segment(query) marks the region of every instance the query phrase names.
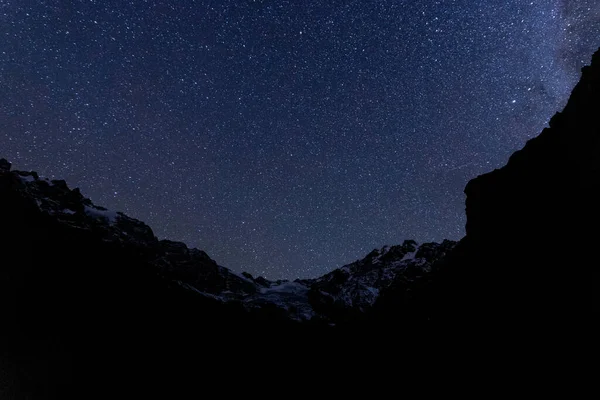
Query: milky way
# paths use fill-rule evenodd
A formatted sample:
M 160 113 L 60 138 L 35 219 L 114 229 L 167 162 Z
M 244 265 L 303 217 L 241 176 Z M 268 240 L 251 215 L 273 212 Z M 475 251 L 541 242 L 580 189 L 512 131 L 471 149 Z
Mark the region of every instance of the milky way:
M 89 1 L 19 1 L 0 1 L 0 154 L 20 169 L 34 169 L 45 176 L 62 178 L 98 203 L 147 222 L 159 237 L 180 240 L 202 249 L 224 266 L 272 278 L 313 277 L 363 256 L 373 248 L 411 238 L 420 242 L 463 237 L 465 224 L 463 187 L 470 178 L 505 164 L 510 154 L 540 132 L 551 116 L 563 106 L 583 67 L 600 43 L 600 8 L 596 0 L 564 1 L 469 0 L 455 1 L 215 1 Z

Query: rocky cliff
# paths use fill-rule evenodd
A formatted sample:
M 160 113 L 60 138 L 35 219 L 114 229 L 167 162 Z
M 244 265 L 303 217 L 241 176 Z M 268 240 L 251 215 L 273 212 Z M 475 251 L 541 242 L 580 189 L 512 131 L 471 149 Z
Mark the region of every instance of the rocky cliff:
M 593 57 L 591 66 L 583 67 L 581 80 L 574 89 L 564 110 L 556 114 L 540 135 L 528 141 L 524 148 L 514 153 L 505 166 L 471 180 L 466 187 L 467 234 L 441 268 L 437 277 L 438 319 L 446 325 L 480 326 L 495 332 L 553 331 L 587 320 L 581 315 L 591 315 L 599 308 L 592 309 L 592 281 L 596 282 L 598 228 L 600 220 L 600 91 L 600 49 Z

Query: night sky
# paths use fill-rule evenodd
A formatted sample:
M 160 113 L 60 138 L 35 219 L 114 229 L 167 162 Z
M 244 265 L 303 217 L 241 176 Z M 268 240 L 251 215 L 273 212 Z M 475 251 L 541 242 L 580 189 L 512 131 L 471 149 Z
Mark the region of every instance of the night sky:
M 413 238 L 419 242 L 461 238 L 464 233 L 464 186 L 470 178 L 505 164 L 510 154 L 540 132 L 554 113 L 560 110 L 600 41 L 600 3 L 596 0 L 557 1 L 485 0 L 429 1 L 366 1 L 304 0 L 294 1 L 88 0 L 82 1 L 0 0 L 0 156 L 9 159 L 17 169 L 34 170 L 45 176 L 65 179 L 96 203 L 148 222 L 158 237 L 181 241 L 204 250 L 222 266 L 272 278 L 312 277 L 363 257 L 371 249 Z

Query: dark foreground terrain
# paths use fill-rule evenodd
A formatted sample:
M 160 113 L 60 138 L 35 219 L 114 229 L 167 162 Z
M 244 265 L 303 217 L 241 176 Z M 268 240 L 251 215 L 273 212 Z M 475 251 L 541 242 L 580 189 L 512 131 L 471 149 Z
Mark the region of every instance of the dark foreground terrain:
M 33 172 L 13 171 L 7 160 L 0 160 L 0 303 L 2 323 L 0 350 L 0 398 L 135 398 L 158 395 L 172 399 L 182 392 L 200 397 L 217 391 L 224 396 L 242 388 L 248 393 L 262 393 L 275 381 L 293 388 L 321 380 L 348 387 L 343 377 L 358 371 L 364 376 L 376 366 L 410 367 L 411 355 L 427 361 L 443 350 L 461 348 L 460 352 L 513 349 L 547 348 L 555 355 L 558 349 L 576 345 L 589 333 L 598 311 L 596 257 L 600 219 L 600 50 L 575 88 L 565 109 L 553 117 L 548 128 L 513 155 L 505 167 L 473 179 L 466 187 L 467 234 L 460 242 L 418 243 L 410 241 L 372 251 L 366 257 L 314 280 L 276 281 L 233 272 L 216 264 L 206 253 L 172 241 L 158 240 L 147 225 L 123 214 L 98 207 L 63 181 L 49 181 Z

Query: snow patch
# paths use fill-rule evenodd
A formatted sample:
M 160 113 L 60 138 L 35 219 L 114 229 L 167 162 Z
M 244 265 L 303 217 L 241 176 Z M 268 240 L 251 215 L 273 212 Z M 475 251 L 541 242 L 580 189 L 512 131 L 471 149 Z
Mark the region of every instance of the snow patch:
M 24 176 L 19 175 L 20 179 L 24 182 L 34 182 L 35 180 L 34 176 L 30 175 Z
M 379 289 L 369 286 L 365 286 L 365 290 L 366 288 L 375 298 L 379 296 Z
M 240 273 L 238 273 L 232 270 L 226 269 L 228 268 L 221 267 L 223 272 L 226 273 L 228 273 L 237 277 L 247 282 L 254 283 L 254 281 L 248 278 Z
M 347 264 L 346 266 L 344 266 L 338 269 L 341 271 L 346 273 L 350 273 L 351 271 L 350 272 L 350 268 Z
M 308 287 L 301 283 L 297 282 L 283 282 L 280 284 L 275 284 L 268 288 L 261 288 L 260 291 L 262 294 L 275 293 L 289 293 L 300 294 L 308 291 Z
M 410 252 L 406 253 L 400 261 L 413 260 L 415 259 L 415 256 L 419 248 L 420 247 L 416 247 L 415 251 L 414 252 Z
M 94 218 L 99 218 L 107 220 L 110 224 L 115 223 L 118 217 L 118 212 L 113 211 L 109 210 L 102 210 L 88 206 L 85 206 L 84 210 L 87 215 Z
M 209 298 L 222 302 L 225 300 L 221 297 L 205 292 L 199 290 L 193 286 L 185 283 L 179 280 L 175 281 L 175 282 L 185 289 L 190 290 L 208 298 Z

